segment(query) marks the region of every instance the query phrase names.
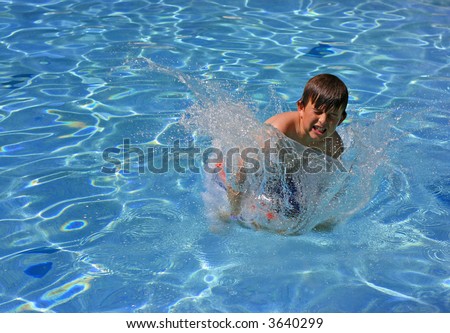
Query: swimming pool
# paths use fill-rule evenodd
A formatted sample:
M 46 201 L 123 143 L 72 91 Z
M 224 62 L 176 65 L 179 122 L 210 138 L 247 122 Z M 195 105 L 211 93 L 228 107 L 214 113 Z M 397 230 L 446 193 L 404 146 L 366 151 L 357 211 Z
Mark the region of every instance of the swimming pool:
M 389 312 L 446 312 L 450 311 L 449 184 L 449 27 L 450 8 L 445 1 L 240 1 L 92 1 L 25 0 L 0 2 L 0 69 L 1 73 L 0 132 L 0 311 L 5 312 Z M 308 77 L 327 71 L 341 77 L 350 89 L 349 120 L 339 129 L 349 146 L 347 156 L 357 155 L 362 167 L 357 175 L 365 181 L 344 197 L 356 208 L 330 232 L 311 232 L 298 236 L 285 236 L 233 226 L 212 233 L 202 194 L 205 190 L 202 175 L 192 172 L 140 173 L 134 160 L 129 172 L 104 173 L 104 150 L 122 147 L 125 139 L 140 148 L 169 146 L 178 138 L 201 138 L 177 125 L 181 116 L 210 82 L 220 84 L 215 100 L 226 100 L 241 96 L 236 105 L 253 105 L 252 113 L 260 122 L 280 110 L 292 109 Z M 153 71 L 136 60 L 145 57 L 171 71 Z M 194 90 L 179 80 L 180 73 L 200 83 L 200 90 Z M 238 119 L 230 118 L 231 136 L 237 136 Z M 357 137 L 355 147 L 348 143 Z

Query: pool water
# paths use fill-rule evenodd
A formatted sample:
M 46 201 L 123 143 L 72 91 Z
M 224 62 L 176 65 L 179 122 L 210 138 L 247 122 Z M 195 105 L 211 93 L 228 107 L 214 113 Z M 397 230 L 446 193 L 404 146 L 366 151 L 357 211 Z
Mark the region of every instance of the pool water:
M 0 2 L 0 269 L 0 312 L 449 312 L 450 308 L 450 210 L 449 125 L 450 95 L 448 58 L 450 5 L 445 1 L 271 1 L 267 0 L 187 1 L 96 1 L 22 0 Z M 338 225 L 331 230 L 289 236 L 228 224 L 216 229 L 217 217 L 210 205 L 220 205 L 220 197 L 210 197 L 204 173 L 188 171 L 139 172 L 139 150 L 156 149 L 158 158 L 179 139 L 184 146 L 193 140 L 202 149 L 218 139 L 234 141 L 246 137 L 247 119 L 261 122 L 275 113 L 293 109 L 308 78 L 325 71 L 340 76 L 350 89 L 349 118 L 338 129 L 347 147 L 343 162 L 353 165 L 345 187 L 331 189 L 341 192 L 342 205 L 331 206 L 323 199 L 316 204 L 315 213 L 340 216 Z M 124 151 L 125 141 L 134 149 L 128 167 L 108 173 L 104 152 Z M 187 128 L 179 123 L 187 109 L 206 120 L 196 128 Z M 221 132 L 202 131 L 222 111 Z

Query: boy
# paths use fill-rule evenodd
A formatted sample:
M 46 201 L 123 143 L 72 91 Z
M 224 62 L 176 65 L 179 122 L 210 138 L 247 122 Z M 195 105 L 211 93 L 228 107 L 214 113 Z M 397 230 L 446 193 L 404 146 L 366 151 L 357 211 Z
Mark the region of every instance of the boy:
M 348 101 L 348 91 L 346 85 L 336 76 L 329 74 L 321 74 L 314 77 L 308 81 L 304 89 L 302 98 L 297 103 L 297 111 L 281 113 L 269 118 L 265 123 L 274 127 L 291 139 L 307 147 L 314 148 L 333 158 L 338 158 L 343 152 L 343 143 L 341 138 L 336 131 L 336 127 L 342 123 L 346 117 L 346 108 Z M 242 192 L 234 190 L 231 186 L 227 186 L 227 193 L 231 208 L 231 217 L 239 215 L 241 208 Z M 237 176 L 238 183 L 244 182 L 245 175 L 240 172 Z
M 340 79 L 333 75 L 329 74 L 320 74 L 309 80 L 304 89 L 303 96 L 297 103 L 297 111 L 278 114 L 270 118 L 265 122 L 276 128 L 288 137 L 298 142 L 307 147 L 316 148 L 333 158 L 337 158 L 343 153 L 343 145 L 341 137 L 335 131 L 337 126 L 341 124 L 346 118 L 346 108 L 348 101 L 348 92 L 346 86 Z

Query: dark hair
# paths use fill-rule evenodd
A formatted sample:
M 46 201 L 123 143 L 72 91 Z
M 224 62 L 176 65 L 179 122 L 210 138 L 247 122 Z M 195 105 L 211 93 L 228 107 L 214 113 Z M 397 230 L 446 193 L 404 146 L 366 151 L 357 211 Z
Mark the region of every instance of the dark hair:
M 301 100 L 305 107 L 308 102 L 313 103 L 317 109 L 326 108 L 324 109 L 338 110 L 343 109 L 343 116 L 346 117 L 346 109 L 348 101 L 348 91 L 346 85 L 337 77 L 331 74 L 319 74 L 309 80 L 305 86 Z

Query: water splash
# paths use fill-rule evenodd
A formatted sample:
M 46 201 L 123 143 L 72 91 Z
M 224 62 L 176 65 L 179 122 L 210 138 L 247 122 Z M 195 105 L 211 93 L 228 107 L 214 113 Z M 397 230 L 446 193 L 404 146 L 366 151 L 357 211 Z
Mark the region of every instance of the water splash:
M 387 123 L 378 121 L 371 123 L 353 123 L 341 132 L 347 149 L 341 161 L 334 160 L 320 153 L 315 152 L 288 138 L 271 126 L 263 124 L 256 118 L 257 110 L 252 102 L 239 91 L 229 90 L 230 86 L 225 83 L 199 80 L 176 70 L 164 67 L 146 58 L 140 58 L 147 66 L 149 70 L 174 77 L 191 91 L 195 98 L 194 104 L 184 112 L 179 123 L 186 128 L 196 134 L 197 138 L 206 137 L 210 139 L 199 142 L 213 146 L 221 151 L 226 164 L 226 180 L 227 184 L 245 191 L 243 210 L 237 221 L 246 226 L 260 228 L 284 234 L 295 234 L 304 233 L 320 225 L 334 225 L 359 212 L 372 199 L 378 188 L 381 178 L 376 175 L 380 166 L 388 164 L 384 153 L 387 141 L 375 137 L 387 130 L 377 131 Z M 218 220 L 220 211 L 229 210 L 223 180 L 218 179 L 218 174 L 207 174 L 205 176 L 205 213 L 213 219 Z M 242 154 L 245 149 L 253 149 L 252 161 L 259 166 L 247 175 L 244 184 L 237 184 L 236 171 L 246 164 L 237 158 L 227 159 L 229 151 L 237 151 Z M 308 166 L 315 166 L 309 169 L 302 164 L 292 172 L 292 163 L 304 163 L 306 157 Z M 293 160 L 279 154 L 282 150 L 295 153 Z M 277 153 L 268 156 L 263 146 L 276 148 Z M 272 105 L 282 105 L 276 101 L 272 101 Z M 379 141 L 378 147 L 370 144 Z M 271 99 L 277 99 L 272 92 Z

